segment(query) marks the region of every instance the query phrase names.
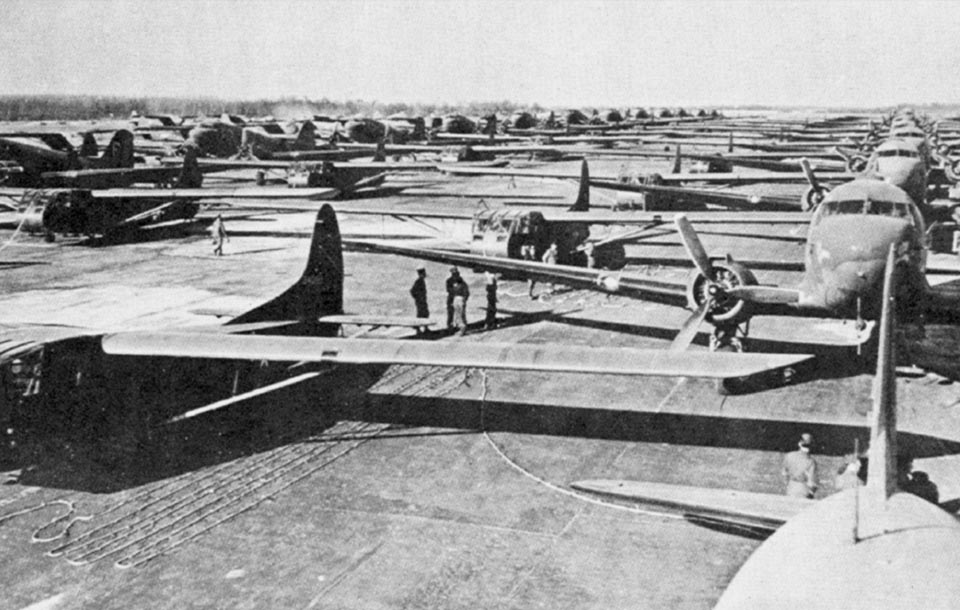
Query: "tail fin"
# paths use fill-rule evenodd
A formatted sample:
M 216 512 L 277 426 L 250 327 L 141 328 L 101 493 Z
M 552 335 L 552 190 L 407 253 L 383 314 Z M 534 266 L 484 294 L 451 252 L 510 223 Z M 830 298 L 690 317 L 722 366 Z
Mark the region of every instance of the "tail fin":
M 316 142 L 316 127 L 314 123 L 308 120 L 302 124 L 298 132 L 296 140 L 296 147 L 301 150 L 306 149 L 314 149 Z
M 576 212 L 585 212 L 590 210 L 590 186 L 588 165 L 586 160 L 582 160 L 579 190 L 577 198 L 573 205 L 569 209 L 569 211 Z
M 681 172 L 682 164 L 682 160 L 681 145 L 677 144 L 675 153 L 674 164 L 672 168 L 672 173 L 676 174 Z
M 87 157 L 92 158 L 98 156 L 99 148 L 95 136 L 89 132 L 83 133 L 83 141 L 78 154 L 82 157 Z
M 185 146 L 182 169 L 177 181 L 177 186 L 181 188 L 201 188 L 203 180 L 203 174 L 200 168 L 197 160 L 199 153 L 197 146 Z
M 873 387 L 873 407 L 870 418 L 871 434 L 869 454 L 869 475 L 866 490 L 876 501 L 883 502 L 897 490 L 897 449 L 896 434 L 897 423 L 895 367 L 896 363 L 894 334 L 896 322 L 895 304 L 896 274 L 895 253 L 896 245 L 891 245 L 887 259 L 884 279 L 882 312 L 880 324 L 876 374 Z
M 239 324 L 286 320 L 303 322 L 308 324 L 316 322 L 321 316 L 343 313 L 343 262 L 341 237 L 335 212 L 329 204 L 324 204 L 317 213 L 306 269 L 298 281 L 277 297 L 231 320 L 228 324 Z
M 386 157 L 385 138 L 382 138 L 378 141 L 373 159 L 374 162 L 382 162 L 386 161 Z
M 104 168 L 131 168 L 134 164 L 134 137 L 133 133 L 127 130 L 118 130 L 114 135 L 100 158 L 102 162 L 101 166 Z
M 497 118 L 496 113 L 491 113 L 488 119 L 487 129 L 489 130 L 489 139 L 490 143 L 494 143 L 497 131 Z
M 734 147 L 733 136 L 733 134 L 732 130 L 729 134 L 728 143 L 728 153 L 733 153 Z

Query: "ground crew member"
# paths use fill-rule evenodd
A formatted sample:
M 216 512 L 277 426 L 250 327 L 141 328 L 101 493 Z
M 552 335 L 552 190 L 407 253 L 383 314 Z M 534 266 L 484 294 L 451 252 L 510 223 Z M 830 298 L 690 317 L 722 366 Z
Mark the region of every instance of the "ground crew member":
M 595 247 L 593 242 L 588 241 L 584 246 L 583 250 L 586 256 L 588 269 L 593 269 L 597 268 L 596 258 L 594 252 Z
M 524 261 L 536 261 L 536 249 L 534 243 L 528 241 L 521 246 L 521 256 Z M 535 298 L 533 293 L 536 282 L 531 278 L 528 282 L 528 294 L 531 299 Z M 525 217 L 523 222 L 526 222 Z
M 904 490 L 930 502 L 934 504 L 939 504 L 939 493 L 938 486 L 930 480 L 928 474 L 922 471 L 912 471 L 909 483 Z
M 469 289 L 465 281 L 458 274 L 453 286 L 453 311 L 454 324 L 458 329 L 458 335 L 463 336 L 467 330 L 466 307 L 469 294 Z
M 429 318 L 429 312 L 427 300 L 427 289 L 425 281 L 426 277 L 426 268 L 421 264 L 417 269 L 417 278 L 411 287 L 410 292 L 415 304 L 417 318 Z M 417 334 L 421 334 L 426 331 L 427 327 L 417 327 Z
M 836 490 L 851 489 L 865 485 L 865 461 L 854 455 L 850 460 L 843 464 L 838 471 L 835 481 L 835 486 Z
M 447 327 L 448 329 L 453 327 L 454 315 L 454 307 L 453 303 L 454 299 L 454 288 L 458 280 L 460 280 L 460 276 L 458 268 L 455 266 L 450 268 L 450 273 L 446 281 L 446 289 L 447 297 L 446 301 L 447 313 Z
M 798 444 L 798 449 L 784 456 L 782 474 L 786 482 L 786 495 L 794 497 L 813 498 L 817 488 L 817 468 L 815 460 L 810 455 L 813 438 L 809 433 L 803 433 Z
M 218 256 L 222 256 L 222 252 L 224 241 L 229 239 L 221 215 L 218 214 L 210 228 L 212 239 L 214 246 L 214 254 Z
M 497 293 L 498 286 L 496 277 L 493 273 L 486 272 L 486 305 L 485 330 L 491 330 L 496 327 L 497 319 L 497 304 L 498 300 Z
M 549 265 L 557 265 L 558 249 L 557 242 L 553 242 L 550 246 L 544 253 L 542 257 L 542 263 Z M 553 294 L 553 283 L 548 283 L 547 294 Z

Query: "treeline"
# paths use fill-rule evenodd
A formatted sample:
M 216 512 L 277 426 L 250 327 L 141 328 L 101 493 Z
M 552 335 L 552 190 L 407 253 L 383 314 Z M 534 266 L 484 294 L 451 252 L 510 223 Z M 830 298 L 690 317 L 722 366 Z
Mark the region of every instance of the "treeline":
M 507 100 L 496 102 L 475 102 L 462 105 L 418 103 L 387 103 L 359 100 L 336 101 L 325 98 L 314 100 L 303 98 L 289 98 L 250 100 L 228 100 L 215 98 L 137 97 L 82 95 L 0 95 L 0 120 L 13 121 L 116 119 L 128 118 L 133 111 L 143 114 L 172 114 L 182 116 L 218 116 L 223 113 L 238 114 L 248 116 L 275 116 L 282 119 L 301 118 L 314 114 L 334 116 L 407 114 L 418 116 L 459 112 L 471 115 L 482 115 L 494 112 L 508 114 L 516 110 L 530 110 L 536 112 L 543 109 L 538 105 L 522 105 Z

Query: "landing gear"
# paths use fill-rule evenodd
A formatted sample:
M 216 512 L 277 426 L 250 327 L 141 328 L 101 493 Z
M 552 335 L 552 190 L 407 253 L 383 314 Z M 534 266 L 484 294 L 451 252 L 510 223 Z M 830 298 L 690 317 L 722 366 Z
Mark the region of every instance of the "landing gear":
M 748 322 L 742 326 L 737 324 L 716 324 L 710 338 L 710 352 L 739 353 L 744 351 L 744 343 L 746 339 L 748 330 Z M 746 378 L 726 378 L 716 380 L 715 387 L 718 394 L 724 396 L 740 393 L 746 382 Z

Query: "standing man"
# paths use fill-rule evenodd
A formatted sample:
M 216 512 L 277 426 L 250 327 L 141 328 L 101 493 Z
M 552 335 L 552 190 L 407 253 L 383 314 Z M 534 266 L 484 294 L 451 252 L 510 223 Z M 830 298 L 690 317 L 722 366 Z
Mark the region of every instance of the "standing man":
M 427 289 L 425 281 L 426 277 L 426 271 L 425 266 L 421 264 L 417 269 L 417 278 L 410 289 L 410 293 L 414 301 L 416 310 L 416 317 L 425 319 L 429 318 L 429 312 L 427 300 Z M 419 335 L 426 331 L 427 327 L 417 327 L 416 333 Z
M 542 263 L 549 265 L 556 265 L 558 256 L 558 247 L 556 242 L 552 242 L 550 246 L 544 253 L 542 259 Z M 548 283 L 547 294 L 553 294 L 553 283 Z
M 524 261 L 536 261 L 536 249 L 534 243 L 527 241 L 521 247 L 521 256 Z M 531 299 L 535 298 L 533 293 L 536 281 L 531 278 L 528 282 L 528 294 Z M 522 218 L 526 221 L 526 217 Z M 530 239 L 528 235 L 527 239 Z
M 466 332 L 467 328 L 466 309 L 467 302 L 469 295 L 469 289 L 465 281 L 458 274 L 453 286 L 453 312 L 454 324 L 458 329 L 458 335 L 463 336 Z
M 595 247 L 593 241 L 587 241 L 584 246 L 583 250 L 586 256 L 588 269 L 593 269 L 597 268 L 597 265 L 594 251 Z
M 786 483 L 786 495 L 794 497 L 813 498 L 817 488 L 817 464 L 810 454 L 813 441 L 812 435 L 808 433 L 803 433 L 798 443 L 798 449 L 785 455 L 784 457 L 782 473 Z
M 210 228 L 212 239 L 214 246 L 214 254 L 218 256 L 222 256 L 222 252 L 224 241 L 229 239 L 223 222 L 222 215 L 218 214 Z
M 454 317 L 454 307 L 453 303 L 454 299 L 454 289 L 460 277 L 458 267 L 454 266 L 450 268 L 450 273 L 446 281 L 446 292 L 447 296 L 446 300 L 447 316 L 447 327 L 448 329 L 453 327 Z
M 496 327 L 497 321 L 497 305 L 498 301 L 497 292 L 498 287 L 496 275 L 487 271 L 486 276 L 486 303 L 485 330 L 492 330 Z

